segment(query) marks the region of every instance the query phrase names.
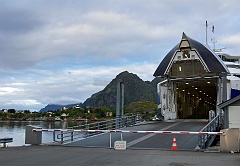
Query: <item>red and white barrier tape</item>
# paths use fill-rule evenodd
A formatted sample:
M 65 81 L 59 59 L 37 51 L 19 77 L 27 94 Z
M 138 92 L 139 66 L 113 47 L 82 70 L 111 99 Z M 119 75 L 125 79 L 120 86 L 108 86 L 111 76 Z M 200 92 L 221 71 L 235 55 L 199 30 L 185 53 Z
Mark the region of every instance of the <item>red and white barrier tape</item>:
M 137 133 L 154 134 L 197 134 L 195 135 L 200 134 L 217 135 L 219 135 L 224 134 L 224 132 L 201 132 L 185 131 L 145 131 L 129 130 L 81 130 L 65 129 L 34 129 L 31 131 L 36 132 L 93 132 L 110 133 L 118 132 L 123 133 Z

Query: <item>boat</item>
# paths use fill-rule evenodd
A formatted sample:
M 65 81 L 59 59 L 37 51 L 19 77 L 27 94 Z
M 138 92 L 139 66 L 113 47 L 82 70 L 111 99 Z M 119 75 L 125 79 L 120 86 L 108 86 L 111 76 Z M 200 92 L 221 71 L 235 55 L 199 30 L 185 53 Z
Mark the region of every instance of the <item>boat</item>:
M 227 81 L 227 85 L 229 92 L 227 98 L 228 99 L 230 99 L 237 96 L 238 95 L 240 95 L 240 56 L 233 56 L 224 52 L 222 50 L 220 51 L 215 51 L 216 54 L 221 58 L 223 62 L 227 67 L 229 71 L 229 73 L 227 77 L 228 83 Z
M 170 50 L 162 60 L 154 73 L 154 77 L 161 77 L 163 81 L 159 82 L 157 86 L 158 100 L 158 117 L 164 120 L 177 119 L 184 119 L 188 118 L 197 119 L 207 119 L 209 116 L 209 111 L 216 110 L 216 114 L 219 114 L 221 110 L 219 110 L 217 106 L 224 101 L 228 100 L 240 94 L 240 57 L 231 55 L 211 49 L 208 45 L 205 45 L 191 38 L 184 33 L 183 32 L 182 38 L 179 43 Z

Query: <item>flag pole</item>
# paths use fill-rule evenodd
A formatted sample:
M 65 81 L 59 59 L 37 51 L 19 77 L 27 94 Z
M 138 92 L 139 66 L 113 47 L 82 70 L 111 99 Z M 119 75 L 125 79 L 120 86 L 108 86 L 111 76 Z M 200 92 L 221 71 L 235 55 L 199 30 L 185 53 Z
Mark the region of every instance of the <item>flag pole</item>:
M 206 22 L 206 46 L 208 46 L 207 34 L 207 30 L 208 26 L 207 19 Z

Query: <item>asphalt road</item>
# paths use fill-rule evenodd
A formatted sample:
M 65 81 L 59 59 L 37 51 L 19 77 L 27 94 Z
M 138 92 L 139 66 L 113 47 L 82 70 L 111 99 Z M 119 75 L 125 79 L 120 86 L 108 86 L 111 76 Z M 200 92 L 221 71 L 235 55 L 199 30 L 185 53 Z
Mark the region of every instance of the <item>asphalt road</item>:
M 98 166 L 102 165 L 107 166 L 121 166 L 125 165 L 130 166 L 185 166 L 189 165 L 194 166 L 240 166 L 240 154 L 238 153 L 230 154 L 232 153 L 213 153 L 201 152 L 183 151 L 179 151 L 147 150 L 133 150 L 129 149 L 125 150 L 118 150 L 103 148 L 85 148 L 79 147 L 57 146 L 31 146 L 27 147 L 16 147 L 0 148 L 0 165 L 3 166 L 67 166 Z

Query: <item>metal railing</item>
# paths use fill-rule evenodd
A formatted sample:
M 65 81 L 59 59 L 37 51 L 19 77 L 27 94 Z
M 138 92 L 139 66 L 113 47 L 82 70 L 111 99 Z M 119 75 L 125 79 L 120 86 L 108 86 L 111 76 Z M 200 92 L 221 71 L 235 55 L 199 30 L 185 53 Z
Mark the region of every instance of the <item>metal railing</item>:
M 220 131 L 222 128 L 224 121 L 223 115 L 222 113 L 218 115 L 214 118 L 203 128 L 202 129 L 200 132 L 213 132 Z M 205 134 L 203 135 L 199 135 L 198 138 L 198 147 L 197 145 L 196 150 L 203 149 L 205 149 L 209 147 L 212 143 L 216 136 L 217 135 L 213 135 Z
M 70 127 L 67 129 L 72 129 L 77 130 L 75 129 L 82 130 L 109 130 L 132 126 L 138 123 L 137 116 L 135 115 L 131 116 L 125 116 L 127 117 L 113 119 L 102 121 L 86 124 Z M 61 144 L 65 142 L 73 141 L 77 139 L 89 137 L 95 135 L 100 134 L 100 132 L 89 133 L 75 132 L 68 132 L 60 131 L 60 133 L 56 131 L 53 131 L 53 141 L 56 142 L 60 142 Z

